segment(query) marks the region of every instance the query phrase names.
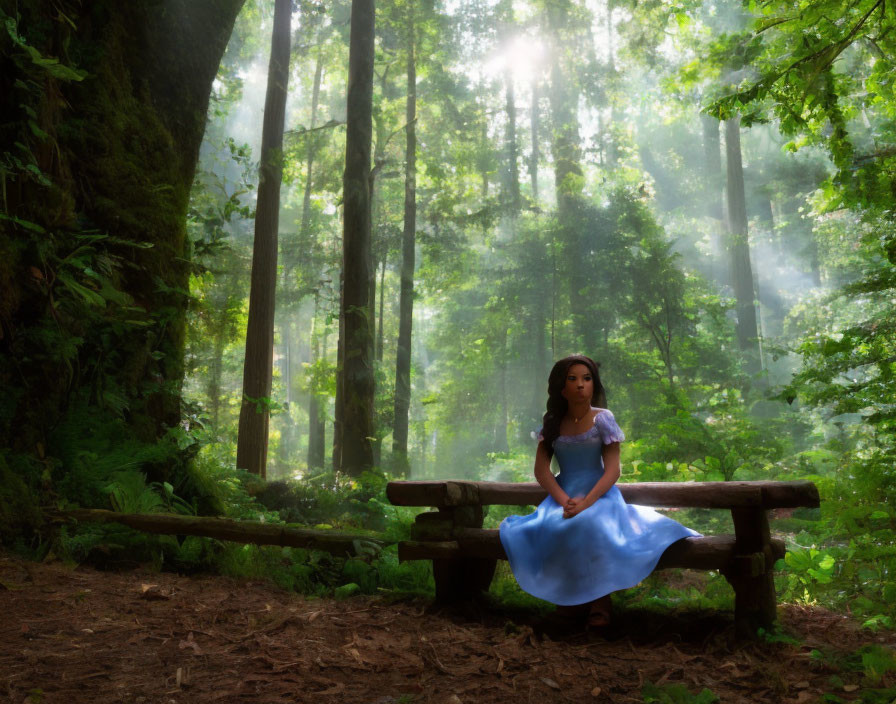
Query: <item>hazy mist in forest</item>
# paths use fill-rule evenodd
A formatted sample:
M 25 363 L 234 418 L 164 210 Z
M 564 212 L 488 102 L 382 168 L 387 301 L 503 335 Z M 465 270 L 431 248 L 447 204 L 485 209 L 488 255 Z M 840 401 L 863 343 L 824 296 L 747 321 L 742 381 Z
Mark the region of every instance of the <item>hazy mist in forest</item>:
M 723 29 L 737 27 L 738 13 L 710 2 L 690 15 L 702 28 L 690 33 L 673 22 L 651 28 L 638 10 L 589 0 L 564 30 L 566 40 L 553 44 L 545 13 L 536 2 L 441 2 L 423 19 L 426 42 L 418 66 L 418 229 L 410 435 L 412 476 L 510 476 L 502 458 L 529 452 L 546 396 L 547 371 L 552 359 L 574 352 L 590 353 L 604 362 L 609 401 L 624 426 L 636 428 L 645 376 L 624 368 L 628 335 L 638 339 L 650 355 L 650 333 L 607 319 L 606 338 L 596 350 L 583 347 L 584 331 L 575 329 L 577 312 L 604 331 L 599 315 L 612 315 L 616 291 L 602 288 L 599 281 L 619 265 L 618 255 L 601 252 L 599 226 L 583 222 L 578 255 L 588 266 L 589 291 L 569 292 L 568 267 L 544 233 L 556 228 L 554 80 L 565 73 L 574 111 L 584 198 L 596 209 L 614 210 L 620 189 L 648 208 L 678 258 L 676 267 L 703 281 L 701 295 L 733 299 L 725 250 L 725 129 L 719 122 L 719 172 L 715 178 L 702 173 L 706 160 L 699 87 L 675 87 L 702 43 Z M 280 228 L 281 258 L 290 257 L 290 271 L 279 281 L 273 419 L 270 476 L 307 475 L 308 417 L 313 328 L 322 348 L 318 374 L 333 377 L 338 333 L 338 283 L 343 129 L 339 124 L 315 131 L 309 213 L 304 213 L 309 136 L 286 135 Z M 830 286 L 809 249 L 815 221 L 809 199 L 829 170 L 823 155 L 783 151 L 785 140 L 771 124 L 741 130 L 752 269 L 757 295 L 765 374 L 772 385 L 786 383 L 797 362 L 781 350 L 792 344 L 800 323 L 790 319 L 804 298 Z M 377 363 L 377 422 L 384 431 L 380 463 L 388 469 L 398 311 L 405 90 L 400 6 L 383 4 L 374 89 L 374 151 L 380 150 L 374 210 L 375 303 L 371 310 L 383 359 Z M 253 49 L 229 53 L 229 72 L 239 80 L 239 98 L 224 97 L 210 117 L 199 169 L 235 181 L 239 173 L 224 142 L 248 145 L 254 165 L 260 143 L 272 3 L 261 1 L 245 6 L 257 22 L 239 24 L 233 40 Z M 304 18 L 296 11 L 286 130 L 309 129 L 316 56 L 324 62 L 315 127 L 344 119 L 347 28 L 323 17 L 314 33 L 302 32 Z M 215 432 L 233 438 L 242 359 L 243 318 L 217 352 L 222 373 L 219 393 L 228 409 Z M 236 218 L 229 226 L 238 269 L 230 274 L 247 279 L 252 220 Z M 198 366 L 187 384 L 194 399 L 208 408 L 208 367 Z M 319 382 L 326 413 L 326 448 L 332 443 L 333 380 Z M 516 178 L 524 205 L 515 216 L 503 205 L 510 178 Z M 508 145 L 511 118 L 515 132 L 516 171 L 509 171 Z M 250 172 L 251 187 L 238 201 L 252 207 L 257 175 Z M 531 316 L 544 316 L 543 342 L 536 341 Z M 729 306 L 723 317 L 735 321 L 734 308 Z M 539 344 L 546 356 L 535 364 Z M 552 274 L 535 270 L 552 264 Z M 236 289 L 247 295 L 247 280 Z

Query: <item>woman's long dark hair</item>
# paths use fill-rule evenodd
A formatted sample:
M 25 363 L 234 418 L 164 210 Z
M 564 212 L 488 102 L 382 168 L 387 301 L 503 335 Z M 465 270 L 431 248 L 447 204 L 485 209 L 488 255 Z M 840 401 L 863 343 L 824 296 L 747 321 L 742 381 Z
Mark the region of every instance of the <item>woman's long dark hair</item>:
M 584 355 L 571 355 L 556 362 L 551 370 L 548 381 L 548 398 L 546 406 L 547 410 L 543 417 L 543 427 L 542 434 L 549 458 L 553 455 L 553 442 L 559 435 L 559 430 L 561 422 L 568 410 L 568 403 L 561 393 L 566 383 L 569 368 L 576 364 L 582 364 L 589 368 L 594 384 L 591 405 L 600 408 L 606 408 L 606 395 L 599 376 L 599 363 Z

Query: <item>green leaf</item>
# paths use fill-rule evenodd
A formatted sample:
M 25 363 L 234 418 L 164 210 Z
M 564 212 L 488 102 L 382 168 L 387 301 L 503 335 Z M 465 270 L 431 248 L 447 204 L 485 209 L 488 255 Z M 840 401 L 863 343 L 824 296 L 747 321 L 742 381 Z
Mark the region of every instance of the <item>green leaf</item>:
M 57 278 L 64 286 L 90 304 L 99 307 L 105 307 L 106 303 L 105 299 L 99 293 L 87 288 L 76 281 L 69 275 L 64 273 L 60 273 Z
M 0 220 L 5 220 L 10 221 L 26 229 L 42 234 L 46 232 L 44 228 L 36 223 L 19 218 L 14 216 L 10 216 L 0 212 Z
M 34 120 L 29 120 L 28 125 L 34 135 L 40 139 L 44 140 L 49 138 L 49 134 L 40 128 Z
M 81 81 L 88 75 L 86 71 L 73 68 L 60 63 L 59 60 L 51 57 L 44 57 L 38 50 L 33 47 L 20 43 L 20 46 L 27 52 L 33 63 L 46 71 L 55 78 L 65 81 L 73 81 L 77 82 Z

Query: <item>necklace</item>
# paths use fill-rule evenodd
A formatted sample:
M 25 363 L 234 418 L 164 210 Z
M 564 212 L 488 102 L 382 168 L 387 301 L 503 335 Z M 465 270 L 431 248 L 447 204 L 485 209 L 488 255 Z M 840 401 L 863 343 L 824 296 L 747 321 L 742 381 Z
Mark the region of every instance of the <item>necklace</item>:
M 590 410 L 589 408 L 589 411 L 585 411 L 587 412 L 578 418 L 575 418 L 575 416 L 573 416 L 574 418 L 574 423 L 577 424 L 587 415 Z

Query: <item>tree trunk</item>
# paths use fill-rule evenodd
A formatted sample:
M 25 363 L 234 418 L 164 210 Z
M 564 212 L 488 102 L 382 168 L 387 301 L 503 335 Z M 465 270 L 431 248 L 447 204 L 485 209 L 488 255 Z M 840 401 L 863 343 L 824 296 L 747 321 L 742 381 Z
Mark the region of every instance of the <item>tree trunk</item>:
M 531 144 L 531 153 L 529 163 L 529 171 L 533 203 L 537 204 L 539 197 L 538 168 L 539 158 L 539 142 L 540 126 L 539 103 L 539 85 L 538 78 L 534 77 L 532 81 L 531 90 L 532 95 L 531 99 L 530 118 Z
M 508 331 L 506 325 L 501 328 L 498 344 L 499 352 L 501 359 L 498 370 L 498 418 L 495 426 L 494 445 L 496 452 L 508 452 L 509 448 L 507 438 L 508 417 L 507 378 L 507 345 Z
M 591 335 L 594 330 L 593 322 L 581 311 L 581 307 L 571 303 L 578 300 L 593 275 L 582 254 L 585 250 L 582 239 L 583 229 L 580 219 L 583 201 L 584 176 L 581 164 L 581 151 L 577 113 L 578 98 L 573 81 L 569 80 L 572 47 L 569 40 L 569 17 L 566 3 L 548 5 L 547 16 L 549 29 L 553 44 L 551 71 L 550 101 L 552 124 L 552 137 L 557 213 L 561 233 L 560 251 L 556 252 L 564 266 L 564 276 L 572 309 L 573 329 L 580 335 Z M 593 356 L 597 353 L 586 345 L 584 352 Z M 580 346 L 580 339 L 575 339 L 575 346 Z
M 546 313 L 545 308 L 545 299 L 541 292 L 536 292 L 536 299 L 534 303 L 534 311 L 532 327 L 532 334 L 534 338 L 534 356 L 535 368 L 533 376 L 532 421 L 539 424 L 546 409 L 547 389 L 547 354 L 545 332 Z M 536 429 L 537 425 L 530 429 L 524 429 L 525 432 Z
M 747 369 L 751 374 L 759 371 L 758 335 L 752 270 L 748 237 L 748 229 L 740 141 L 740 118 L 736 117 L 725 121 L 726 141 L 729 229 L 728 251 L 730 259 L 730 277 L 736 300 L 738 344 L 747 357 Z
M 284 546 L 328 552 L 343 558 L 348 554 L 359 554 L 359 549 L 377 550 L 384 545 L 382 541 L 369 535 L 330 530 L 294 528 L 257 521 L 241 521 L 225 518 L 168 514 L 133 514 L 97 509 L 75 509 L 61 512 L 61 516 L 81 522 L 118 523 L 142 532 L 157 534 L 200 536 L 249 544 Z
M 344 412 L 344 366 L 345 348 L 344 287 L 345 274 L 344 269 L 340 274 L 340 282 L 339 286 L 340 296 L 336 357 L 336 386 L 334 404 L 334 428 L 332 444 L 332 467 L 334 471 L 341 471 Z
M 617 121 L 615 106 L 612 94 L 615 82 L 616 71 L 613 38 L 612 14 L 614 7 L 613 0 L 608 0 L 606 4 L 606 39 L 608 56 L 607 69 L 608 88 L 606 92 L 609 100 L 609 118 L 605 126 L 606 137 L 605 141 L 606 147 L 606 162 L 608 167 L 611 171 L 616 168 L 618 161 L 618 148 L 616 142 L 616 137 L 613 130 Z
M 383 325 L 384 315 L 384 282 L 386 266 L 386 257 L 384 256 L 381 263 L 379 289 L 379 306 L 377 330 L 376 353 L 376 358 L 377 362 L 383 362 L 384 335 Z
M 570 92 L 571 83 L 566 77 L 561 56 L 555 55 L 551 69 L 551 81 L 550 100 L 553 126 L 552 147 L 554 162 L 555 184 L 558 213 L 561 223 L 569 222 L 572 213 L 581 195 L 583 187 L 583 177 L 577 118 L 574 107 L 577 103 L 577 97 Z M 555 45 L 561 44 L 559 35 L 555 33 Z
M 221 326 L 215 333 L 213 347 L 213 356 L 210 365 L 207 389 L 209 408 L 211 413 L 213 430 L 217 433 L 220 429 L 221 383 L 223 368 L 223 357 L 226 338 L 225 330 Z
M 185 224 L 190 192 L 205 124 L 211 87 L 242 0 L 171 0 L 164 9 L 144 3 L 85 3 L 55 0 L 3 4 L 29 46 L 48 57 L 77 57 L 75 67 L 87 73 L 81 81 L 68 81 L 45 69 L 7 39 L 0 54 L 0 142 L 8 146 L 19 140 L 36 158 L 36 165 L 53 183 L 52 191 L 27 172 L 4 181 L 3 212 L 68 235 L 86 229 L 115 236 L 89 245 L 98 257 L 124 262 L 126 269 L 113 283 L 145 313 L 145 327 L 111 326 L 107 315 L 69 321 L 63 316 L 53 321 L 54 334 L 67 335 L 68 352 L 47 351 L 43 330 L 51 309 L 47 287 L 35 285 L 25 272 L 40 271 L 43 277 L 56 274 L 46 261 L 63 256 L 58 240 L 6 220 L 0 228 L 0 257 L 5 262 L 0 278 L 0 385 L 7 400 L 0 422 L 0 447 L 27 454 L 48 451 L 48 431 L 73 414 L 84 414 L 83 405 L 97 402 L 88 390 L 100 375 L 112 377 L 129 410 L 121 423 L 143 442 L 153 442 L 179 423 L 185 325 L 189 271 Z M 52 137 L 44 141 L 27 127 L 30 123 Z M 161 479 L 168 467 L 160 467 L 154 479 Z M 39 114 L 35 119 L 25 115 L 30 108 Z
M 291 0 L 276 0 L 262 135 L 258 198 L 256 214 L 243 385 L 243 399 L 240 413 L 236 467 L 265 478 L 268 445 L 269 407 L 272 379 L 273 343 L 280 189 L 282 177 L 282 149 L 289 68 L 290 44 Z
M 411 394 L 410 372 L 411 364 L 415 256 L 416 212 L 416 75 L 414 4 L 409 2 L 408 17 L 407 93 L 406 110 L 406 156 L 404 226 L 402 240 L 402 255 L 399 317 L 399 331 L 396 358 L 396 366 L 392 458 L 394 470 L 404 476 L 409 472 L 408 453 L 408 429 Z
M 301 224 L 302 235 L 307 235 L 310 222 L 310 209 L 312 190 L 312 179 L 315 151 L 314 135 L 309 133 L 306 155 L 306 167 Z M 322 47 L 317 54 L 312 94 L 309 129 L 313 130 L 316 126 L 323 66 L 322 55 Z
M 321 404 L 320 392 L 317 382 L 317 364 L 321 357 L 320 350 L 320 337 L 318 329 L 319 305 L 320 295 L 316 292 L 311 328 L 311 363 L 314 376 L 309 391 L 309 432 L 307 462 L 309 470 L 323 468 L 325 460 L 325 430 Z
M 483 114 L 481 126 L 481 137 L 479 156 L 477 160 L 477 165 L 481 181 L 480 189 L 481 197 L 484 201 L 488 198 L 490 182 L 489 169 L 489 157 L 491 146 L 491 141 L 488 132 L 488 118 L 486 114 Z
M 307 454 L 307 464 L 309 469 L 319 469 L 324 467 L 325 445 L 325 429 L 319 389 L 315 378 L 310 387 L 308 407 L 309 431 Z M 310 223 L 314 160 L 316 148 L 313 135 L 309 135 L 306 154 L 305 179 L 301 220 L 301 230 L 303 234 L 303 241 L 307 241 Z M 323 48 L 319 47 L 316 59 L 309 124 L 312 130 L 316 126 L 323 66 Z M 320 293 L 315 291 L 314 306 L 311 323 L 311 364 L 315 374 L 320 355 L 320 344 L 318 328 Z
M 770 237 L 774 230 L 775 226 L 775 222 L 771 199 L 763 194 L 757 205 L 758 205 L 760 221 L 762 225 L 768 232 Z
M 280 364 L 281 381 L 285 397 L 284 409 L 278 416 L 280 431 L 280 439 L 277 449 L 276 463 L 281 477 L 285 472 L 297 438 L 296 427 L 291 414 L 294 400 L 293 377 L 294 357 L 296 353 L 295 326 L 292 316 L 295 311 L 289 311 L 289 315 L 283 315 L 284 321 L 280 327 L 281 333 L 281 347 L 283 354 Z
M 346 130 L 346 162 L 343 186 L 344 219 L 342 316 L 344 324 L 342 377 L 342 418 L 339 469 L 353 477 L 373 467 L 372 447 L 374 383 L 372 360 L 372 337 L 368 318 L 371 238 L 370 187 L 375 9 L 373 0 L 352 0 Z
M 377 370 L 382 361 L 381 330 L 376 328 L 377 314 L 377 285 L 376 274 L 380 266 L 380 253 L 385 263 L 387 247 L 383 233 L 382 210 L 382 184 L 381 171 L 386 162 L 385 152 L 389 138 L 387 127 L 389 117 L 378 110 L 373 117 L 373 168 L 370 173 L 371 205 L 372 220 L 371 229 L 371 258 L 368 317 L 374 342 L 373 357 Z M 377 467 L 381 466 L 383 436 L 389 432 L 379 422 L 379 415 L 375 408 L 372 441 L 373 464 Z M 381 97 L 385 100 L 391 99 L 391 83 L 389 79 L 390 65 L 386 65 L 380 77 Z M 383 304 L 382 290 L 380 292 L 380 310 Z
M 723 204 L 724 192 L 721 159 L 720 123 L 716 118 L 706 115 L 701 115 L 701 121 L 703 137 L 706 215 L 719 221 L 720 230 L 724 219 L 724 208 Z M 711 236 L 712 250 L 711 272 L 714 279 L 720 282 L 726 280 L 723 271 L 719 269 L 720 264 L 724 261 L 723 246 L 720 240 L 720 231 L 716 230 Z
M 507 118 L 505 137 L 505 146 L 507 170 L 506 174 L 507 184 L 506 204 L 509 209 L 511 218 L 516 219 L 519 215 L 521 207 L 520 182 L 518 163 L 518 151 L 516 127 L 516 112 L 515 95 L 513 73 L 508 69 L 504 73 L 505 89 L 505 106 Z
M 376 294 L 376 272 L 378 268 L 378 262 L 373 253 L 373 244 L 371 241 L 371 255 L 369 272 L 367 321 L 368 321 L 370 341 L 370 364 L 374 369 L 376 359 L 375 354 L 375 348 Z M 372 374 L 374 387 L 371 393 L 371 429 L 370 438 L 372 457 L 372 466 L 380 467 L 382 437 L 377 418 L 375 405 L 376 393 L 376 373 Z M 372 223 L 371 224 L 371 238 L 374 231 Z M 371 195 L 374 195 L 371 188 Z

